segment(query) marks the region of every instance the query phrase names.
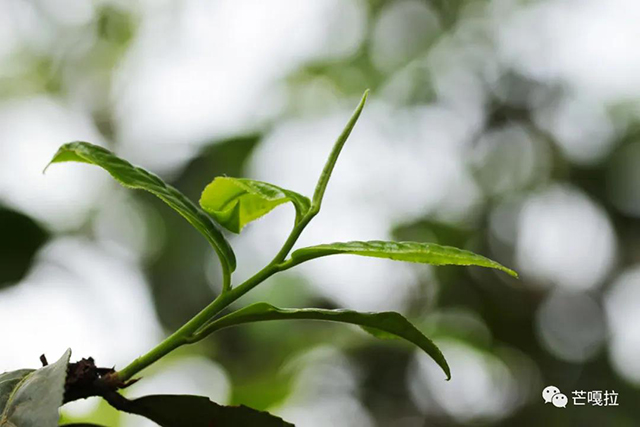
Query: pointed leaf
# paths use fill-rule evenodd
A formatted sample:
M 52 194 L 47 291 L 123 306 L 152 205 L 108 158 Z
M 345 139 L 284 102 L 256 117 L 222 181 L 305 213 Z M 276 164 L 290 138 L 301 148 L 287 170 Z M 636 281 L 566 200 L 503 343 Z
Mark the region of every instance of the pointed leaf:
M 447 246 L 443 246 L 431 243 L 405 242 L 367 241 L 353 241 L 351 242 L 326 244 L 304 248 L 294 251 L 291 256 L 293 263 L 297 264 L 312 259 L 335 254 L 350 254 L 371 257 L 383 258 L 400 261 L 429 264 L 434 265 L 454 265 L 477 266 L 492 268 L 500 270 L 514 277 L 518 277 L 516 272 L 492 260 L 469 251 Z
M 266 412 L 259 411 L 243 406 L 221 406 L 211 401 L 205 397 L 185 395 L 152 395 L 129 401 L 124 409 L 127 412 L 143 416 L 153 421 L 162 427 L 226 427 L 249 426 L 272 427 L 291 427 L 294 426 Z
M 233 272 L 236 266 L 236 260 L 232 248 L 209 216 L 179 191 L 166 183 L 157 176 L 118 157 L 107 149 L 85 142 L 72 142 L 62 146 L 49 164 L 72 161 L 92 164 L 103 168 L 115 178 L 119 183 L 128 188 L 145 190 L 158 197 L 180 214 L 200 232 L 204 235 L 216 251 L 219 256 L 224 267 Z
M 313 208 L 316 213 L 320 210 L 324 194 L 340 153 L 357 122 L 366 102 L 369 92 L 368 88 L 363 94 L 362 98 L 342 132 L 338 137 L 326 162 L 322 172 L 317 182 L 313 197 L 312 204 Z
M 406 340 L 416 345 L 429 354 L 445 373 L 450 380 L 450 369 L 444 357 L 436 345 L 405 318 L 400 314 L 395 312 L 365 313 L 348 310 L 332 310 L 308 308 L 302 309 L 286 309 L 278 308 L 266 303 L 256 303 L 220 318 L 207 326 L 200 335 L 205 336 L 216 330 L 231 326 L 247 323 L 274 320 L 290 320 L 294 319 L 332 321 L 352 324 L 367 328 L 367 331 L 379 337 L 392 335 Z
M 200 202 L 201 207 L 216 219 L 218 223 L 234 233 L 239 233 L 246 224 L 263 216 L 279 205 L 288 202 L 292 202 L 296 209 L 296 215 L 297 221 L 308 212 L 310 205 L 309 199 L 295 192 L 283 189 L 268 183 L 242 178 L 218 177 L 204 189 Z
M 59 417 L 58 408 L 63 404 L 64 388 L 67 372 L 67 367 L 72 350 L 67 350 L 57 362 L 37 370 L 23 370 L 5 373 L 0 376 L 0 427 L 33 426 L 52 427 L 57 426 Z

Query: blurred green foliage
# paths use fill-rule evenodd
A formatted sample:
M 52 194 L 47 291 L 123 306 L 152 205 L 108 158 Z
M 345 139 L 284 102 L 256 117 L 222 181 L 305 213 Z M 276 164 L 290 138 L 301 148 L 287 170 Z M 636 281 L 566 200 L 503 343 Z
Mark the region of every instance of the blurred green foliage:
M 526 274 L 520 286 L 512 286 L 485 271 L 444 267 L 418 276 L 419 285 L 407 303 L 406 316 L 421 323 L 422 329 L 435 339 L 451 339 L 495 357 L 507 359 L 505 349 L 525 355 L 535 365 L 536 381 L 528 377 L 515 378 L 531 395 L 504 418 L 469 421 L 473 425 L 520 426 L 635 426 L 640 418 L 640 407 L 632 403 L 640 398 L 638 386 L 615 370 L 606 346 L 585 362 L 568 362 L 551 353 L 541 341 L 536 325 L 538 312 L 550 290 L 527 282 Z M 634 104 L 607 105 L 606 114 L 613 118 L 630 121 L 614 135 L 613 150 L 593 164 L 577 164 L 562 152 L 553 134 L 536 120 L 534 108 L 540 97 L 551 104 L 572 93 L 562 84 L 529 76 L 516 69 L 500 69 L 499 83 L 476 75 L 489 97 L 484 102 L 484 120 L 469 150 L 479 146 L 483 136 L 516 125 L 534 137 L 535 150 L 544 163 L 530 178 L 506 191 L 493 191 L 504 167 L 517 166 L 522 152 L 502 144 L 488 163 L 466 163 L 483 195 L 471 221 L 450 221 L 432 213 L 410 223 L 390 224 L 396 240 L 428 241 L 467 248 L 481 254 L 498 254 L 504 265 L 515 265 L 514 246 L 490 237 L 492 215 L 505 203 L 521 200 L 556 182 L 577 188 L 604 209 L 614 228 L 618 248 L 616 265 L 601 287 L 588 292 L 600 305 L 615 276 L 640 262 L 640 223 L 636 215 L 620 210 L 611 199 L 611 176 L 617 174 L 618 163 L 639 140 L 638 121 L 629 117 Z M 299 372 L 290 365 L 292 355 L 301 357 L 322 344 L 338 347 L 357 368 L 357 396 L 378 426 L 454 426 L 465 422 L 439 410 L 426 413 L 413 402 L 406 378 L 415 360 L 409 348 L 376 342 L 360 332 L 335 326 L 311 323 L 271 324 L 226 329 L 190 350 L 216 361 L 226 370 L 232 383 L 231 403 L 243 403 L 263 410 L 277 407 L 296 393 L 295 384 Z M 414 47 L 410 59 L 383 70 L 372 59 L 373 42 L 370 30 L 354 55 L 336 60 L 312 60 L 291 71 L 285 80 L 287 100 L 280 114 L 258 129 L 248 129 L 244 134 L 207 141 L 193 159 L 170 176 L 170 182 L 195 201 L 213 176 L 244 176 L 248 162 L 265 137 L 280 120 L 307 115 L 306 92 L 320 80 L 342 99 L 358 96 L 366 86 L 389 103 L 401 108 L 427 105 L 442 100 L 430 68 L 425 65 L 425 59 L 453 37 L 465 19 L 474 20 L 474 10 L 481 10 L 492 2 L 480 0 L 420 1 L 436 14 L 440 26 L 434 38 Z M 88 107 L 97 128 L 112 147 L 118 148 L 116 115 L 111 100 L 113 75 L 136 36 L 141 19 L 135 8 L 120 8 L 116 3 L 100 8 L 92 25 L 81 28 L 59 27 L 60 33 L 79 41 L 84 37 L 96 37 L 98 42 L 78 56 L 61 58 L 55 53 L 25 49 L 9 59 L 20 72 L 0 76 L 0 101 L 44 93 L 64 100 L 73 92 L 74 78 L 64 78 L 71 69 L 94 78 L 93 99 L 99 100 Z M 150 195 L 135 195 L 154 235 L 163 237 L 144 265 L 157 315 L 167 333 L 174 330 L 215 297 L 217 293 L 204 266 L 213 253 L 181 218 L 165 209 Z M 49 232 L 26 213 L 6 206 L 0 208 L 0 287 L 19 283 L 27 274 L 36 253 L 50 237 Z M 570 408 L 565 411 L 543 405 L 539 395 L 544 385 L 562 381 L 574 390 L 614 389 L 621 395 L 621 406 L 614 408 Z M 318 294 L 297 276 L 280 277 L 264 291 L 275 305 L 335 308 L 337 303 Z M 369 27 L 394 1 L 373 0 L 366 2 Z M 103 405 L 86 419 L 114 426 L 117 421 L 111 410 Z M 468 49 L 482 55 L 486 46 L 484 40 L 467 36 Z M 406 84 L 396 91 L 390 82 L 401 73 Z M 448 318 L 460 311 L 470 316 L 458 324 Z M 331 102 L 314 107 L 323 112 L 332 109 Z M 90 226 L 74 231 L 92 237 Z M 488 53 L 495 54 L 495 46 L 488 46 Z M 536 2 L 522 1 L 523 6 Z

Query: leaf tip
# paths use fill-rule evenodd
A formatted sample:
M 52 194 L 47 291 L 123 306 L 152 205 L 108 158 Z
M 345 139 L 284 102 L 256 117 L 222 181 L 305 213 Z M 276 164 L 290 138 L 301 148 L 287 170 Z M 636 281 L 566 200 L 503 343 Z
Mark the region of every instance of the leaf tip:
M 443 371 L 446 377 L 445 379 L 446 381 L 450 381 L 452 376 L 451 375 L 451 371 L 450 367 L 448 363 L 444 357 L 444 355 L 442 355 L 442 360 L 440 361 L 435 360 Z
M 44 175 L 52 164 L 55 163 L 61 152 L 66 144 L 65 144 L 58 149 L 51 159 L 47 164 L 42 171 L 43 176 Z
M 358 110 L 362 110 L 368 98 L 370 91 L 370 89 L 366 89 L 363 94 L 359 105 Z
M 48 169 L 51 165 L 53 162 L 54 161 L 50 161 L 44 168 L 42 171 L 42 174 L 45 175 Z
M 503 267 L 503 269 L 502 270 L 508 274 L 516 279 L 519 279 L 519 275 L 516 271 L 511 269 L 507 267 Z

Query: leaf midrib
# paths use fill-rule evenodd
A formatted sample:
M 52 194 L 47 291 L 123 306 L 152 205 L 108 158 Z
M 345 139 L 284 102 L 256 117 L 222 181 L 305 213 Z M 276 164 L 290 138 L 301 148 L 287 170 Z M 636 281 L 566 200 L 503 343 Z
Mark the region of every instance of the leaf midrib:
M 34 370 L 21 379 L 16 385 L 10 394 L 4 409 L 1 415 L 0 422 L 0 426 L 5 425 L 9 422 L 8 417 L 8 411 L 14 399 L 17 392 L 25 381 L 33 375 L 36 371 Z M 10 424 L 15 426 L 13 423 Z
M 290 196 L 286 194 L 283 190 L 275 186 L 271 186 L 280 192 L 282 196 L 274 198 L 268 197 L 263 193 L 251 186 L 243 182 L 238 179 L 230 179 L 230 183 L 245 191 L 246 193 L 238 193 L 231 198 L 222 206 L 220 210 L 221 212 L 226 211 L 230 208 L 233 208 L 232 203 L 236 202 L 240 203 L 239 199 L 247 195 L 245 194 L 247 193 L 259 197 L 269 202 L 275 202 L 283 200 L 280 204 L 288 201 L 292 201 Z

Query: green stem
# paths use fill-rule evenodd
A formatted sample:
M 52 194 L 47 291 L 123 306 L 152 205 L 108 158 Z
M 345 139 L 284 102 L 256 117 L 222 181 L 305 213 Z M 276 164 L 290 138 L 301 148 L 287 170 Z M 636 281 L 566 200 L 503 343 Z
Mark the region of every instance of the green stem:
M 310 210 L 298 221 L 280 250 L 269 264 L 237 287 L 232 288 L 230 270 L 223 264 L 223 285 L 221 294 L 199 313 L 179 329 L 147 353 L 136 359 L 123 369 L 114 374 L 116 380 L 124 383 L 141 371 L 177 348 L 203 338 L 207 335 L 202 329 L 210 325 L 215 316 L 242 296 L 277 272 L 286 270 L 296 265 L 302 261 L 285 260 L 291 250 L 307 225 L 318 214 L 326 188 L 340 152 L 358 119 L 366 101 L 368 93 L 368 89 L 364 94 L 358 106 L 334 146 L 316 186 Z
M 210 304 L 188 322 L 146 354 L 136 359 L 127 366 L 116 373 L 117 377 L 119 381 L 126 382 L 139 372 L 152 364 L 177 348 L 189 343 L 192 337 L 200 328 L 204 326 L 217 314 L 232 303 L 259 284 L 282 269 L 276 264 L 272 263 L 247 280 L 242 284 L 226 292 L 221 294 Z
M 282 261 L 284 260 L 313 215 L 306 216 L 295 226 L 286 242 L 270 264 L 238 286 L 223 292 L 210 304 L 188 322 L 146 354 L 136 359 L 116 374 L 119 381 L 126 382 L 139 372 L 157 361 L 175 349 L 191 342 L 197 331 L 208 324 L 217 314 L 255 287 L 276 273 L 288 269 Z
M 278 254 L 270 264 L 240 285 L 220 294 L 215 300 L 184 325 L 143 356 L 137 358 L 124 368 L 116 373 L 117 380 L 123 383 L 129 380 L 135 375 L 179 347 L 193 342 L 197 332 L 208 324 L 220 312 L 255 287 L 276 273 L 289 267 L 282 268 L 281 260 L 286 256 L 307 223 L 307 220 L 302 227 L 298 227 L 302 222 L 296 226 Z
M 142 356 L 137 358 L 124 368 L 116 373 L 119 381 L 126 382 L 139 372 L 177 348 L 187 343 L 188 336 L 194 332 L 209 319 L 228 305 L 228 300 L 230 293 L 225 293 L 218 296 L 215 300 L 188 322 L 175 332 L 164 340 L 154 348 Z
M 223 276 L 223 284 L 221 292 L 223 294 L 227 292 L 231 289 L 231 272 L 228 266 L 223 263 L 222 262 Z
M 289 236 L 278 253 L 273 259 L 272 264 L 279 264 L 283 262 L 308 224 L 317 214 L 317 210 L 312 209 L 295 225 Z

